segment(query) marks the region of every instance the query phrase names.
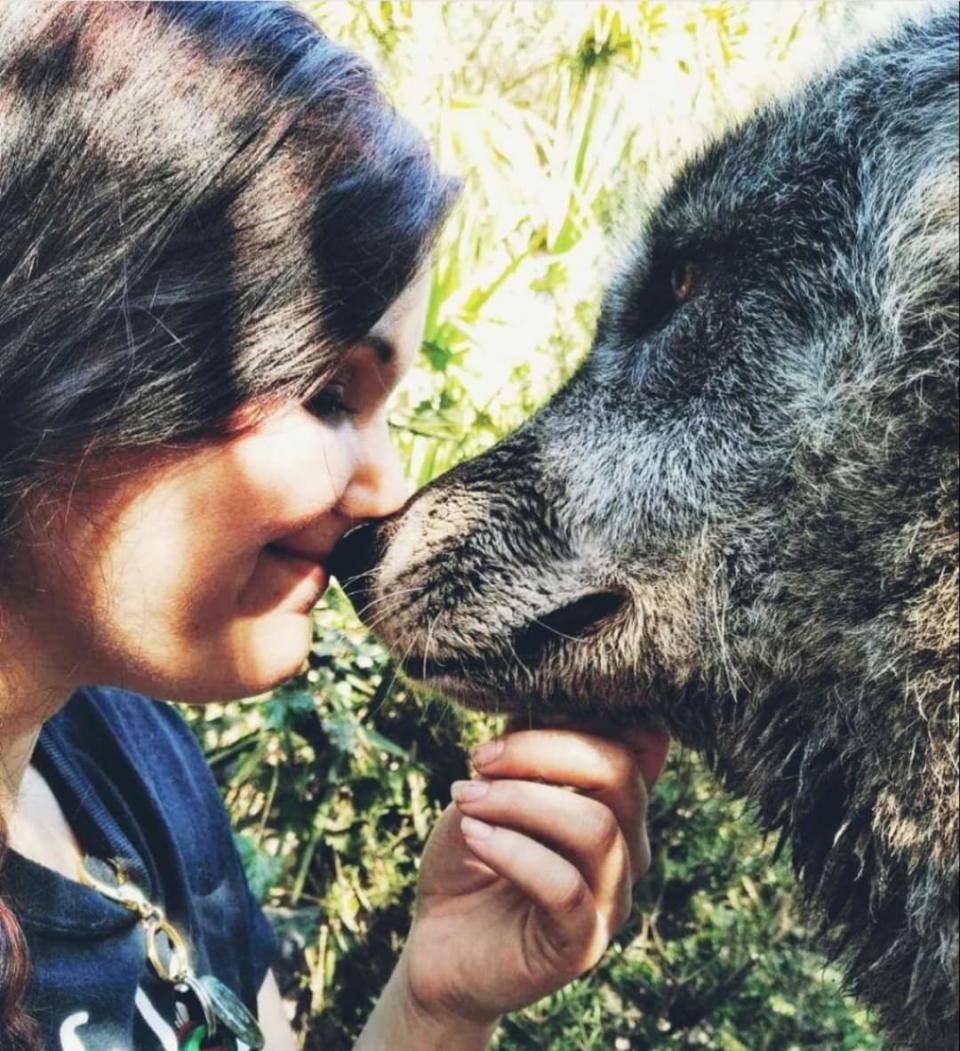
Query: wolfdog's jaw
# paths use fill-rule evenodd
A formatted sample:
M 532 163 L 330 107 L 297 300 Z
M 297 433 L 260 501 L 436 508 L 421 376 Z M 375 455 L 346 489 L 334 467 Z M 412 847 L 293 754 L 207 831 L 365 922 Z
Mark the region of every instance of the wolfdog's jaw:
M 425 657 L 408 657 L 400 661 L 400 667 L 405 677 L 419 688 L 430 690 L 471 709 L 491 714 L 521 715 L 535 709 L 540 711 L 549 706 L 543 699 L 526 696 L 501 688 L 497 689 L 483 685 L 485 668 L 485 663 L 452 660 L 439 662 Z
M 624 724 L 663 723 L 663 698 L 655 698 L 648 689 L 626 691 L 620 686 L 598 684 L 597 689 L 572 689 L 568 684 L 551 679 L 548 668 L 534 668 L 529 683 L 521 684 L 504 674 L 508 663 L 501 657 L 483 661 L 474 658 L 469 661 L 433 661 L 409 656 L 399 662 L 402 673 L 415 687 L 437 693 L 466 708 L 488 714 L 508 716 L 541 724 L 545 721 L 593 721 L 606 724 Z M 632 702 L 625 704 L 623 698 L 629 694 Z
M 539 711 L 540 706 L 534 702 L 505 694 L 476 688 L 462 679 L 447 675 L 432 675 L 428 678 L 410 673 L 406 668 L 409 662 L 405 661 L 401 666 L 407 679 L 414 683 L 417 688 L 428 690 L 469 709 L 493 715 L 524 715 L 536 707 Z

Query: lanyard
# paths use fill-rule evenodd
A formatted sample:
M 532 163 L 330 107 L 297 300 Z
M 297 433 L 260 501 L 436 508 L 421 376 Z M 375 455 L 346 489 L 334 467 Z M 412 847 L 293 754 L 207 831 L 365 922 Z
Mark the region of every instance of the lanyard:
M 211 1048 L 216 1040 L 229 1051 L 235 1051 L 239 1040 L 253 1051 L 261 1051 L 265 1041 L 257 1021 L 238 997 L 213 975 L 197 975 L 190 961 L 190 955 L 185 940 L 167 918 L 162 908 L 151 902 L 143 890 L 130 880 L 122 865 L 87 857 L 79 867 L 79 879 L 85 885 L 124 907 L 137 916 L 144 930 L 147 959 L 160 981 L 174 986 L 177 992 L 192 999 L 202 1018 L 200 1024 L 191 1028 L 182 1047 L 187 1051 Z

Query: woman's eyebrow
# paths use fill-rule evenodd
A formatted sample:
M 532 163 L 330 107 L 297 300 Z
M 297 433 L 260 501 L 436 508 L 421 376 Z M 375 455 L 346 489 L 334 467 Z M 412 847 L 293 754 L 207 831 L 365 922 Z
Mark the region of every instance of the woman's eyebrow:
M 396 357 L 396 349 L 393 343 L 381 336 L 374 334 L 370 334 L 364 340 L 377 354 L 383 364 L 388 365 L 392 363 Z

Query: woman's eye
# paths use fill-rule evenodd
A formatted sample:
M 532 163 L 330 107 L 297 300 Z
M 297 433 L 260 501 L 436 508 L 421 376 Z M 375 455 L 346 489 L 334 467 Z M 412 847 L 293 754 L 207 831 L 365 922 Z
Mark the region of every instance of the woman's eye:
M 357 414 L 356 410 L 348 405 L 344 400 L 346 389 L 346 384 L 335 382 L 329 384 L 307 401 L 307 408 L 320 419 L 337 419 Z
M 678 303 L 686 302 L 694 291 L 698 274 L 695 265 L 691 263 L 686 263 L 674 268 L 671 275 L 671 282 L 674 295 Z

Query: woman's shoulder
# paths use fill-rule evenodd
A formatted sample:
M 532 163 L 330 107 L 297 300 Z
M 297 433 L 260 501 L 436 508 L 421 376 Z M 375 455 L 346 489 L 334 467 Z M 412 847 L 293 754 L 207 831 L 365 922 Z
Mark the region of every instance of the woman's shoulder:
M 151 781 L 157 778 L 185 787 L 208 789 L 212 779 L 197 739 L 180 713 L 173 704 L 117 688 L 96 686 L 76 691 L 61 710 L 49 720 L 44 730 L 44 737 L 75 757 L 84 756 L 103 769 L 116 768 L 124 759 L 141 772 L 152 771 Z
M 78 689 L 50 722 L 76 732 L 88 734 L 101 731 L 105 723 L 120 736 L 141 739 L 144 733 L 167 735 L 195 740 L 183 717 L 173 704 L 115 687 L 95 686 Z
M 114 822 L 139 855 L 152 855 L 159 871 L 170 867 L 178 857 L 196 890 L 205 890 L 221 881 L 225 866 L 234 867 L 233 837 L 216 783 L 194 734 L 174 705 L 119 689 L 98 687 L 79 690 L 44 728 L 38 752 L 46 774 L 52 777 L 66 803 L 92 811 L 104 829 Z
M 175 705 L 116 688 L 95 687 L 79 690 L 45 726 L 38 751 L 45 773 L 63 807 L 70 812 L 78 838 L 96 856 L 135 858 L 146 882 L 177 928 L 190 931 L 198 967 L 216 975 L 252 1006 L 276 949 L 270 927 L 250 894 L 226 810 L 196 737 Z
M 48 723 L 50 727 L 75 739 L 94 739 L 102 741 L 104 735 L 138 748 L 148 742 L 157 743 L 166 739 L 181 746 L 198 747 L 194 736 L 183 717 L 173 704 L 115 687 L 93 686 L 77 690 L 69 699 L 66 704 Z

